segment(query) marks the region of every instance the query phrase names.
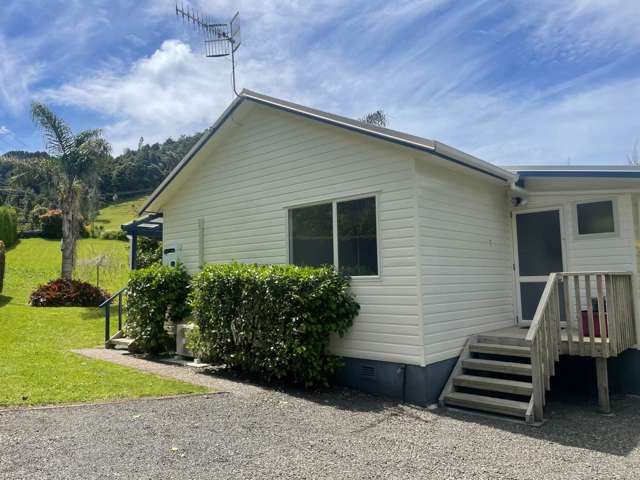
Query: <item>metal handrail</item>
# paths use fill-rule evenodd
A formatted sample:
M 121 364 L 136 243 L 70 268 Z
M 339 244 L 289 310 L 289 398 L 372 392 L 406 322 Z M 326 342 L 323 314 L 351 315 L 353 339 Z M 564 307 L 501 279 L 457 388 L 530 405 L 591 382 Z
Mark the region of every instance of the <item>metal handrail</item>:
M 122 331 L 122 298 L 123 294 L 128 290 L 126 286 L 114 293 L 111 297 L 100 304 L 98 308 L 106 307 L 105 310 L 105 345 L 110 339 L 110 315 L 111 305 L 116 298 L 118 299 L 118 331 Z
M 125 286 L 120 289 L 114 293 L 111 297 L 106 300 L 99 305 L 98 308 L 102 308 L 108 304 L 113 303 L 111 302 L 128 288 Z

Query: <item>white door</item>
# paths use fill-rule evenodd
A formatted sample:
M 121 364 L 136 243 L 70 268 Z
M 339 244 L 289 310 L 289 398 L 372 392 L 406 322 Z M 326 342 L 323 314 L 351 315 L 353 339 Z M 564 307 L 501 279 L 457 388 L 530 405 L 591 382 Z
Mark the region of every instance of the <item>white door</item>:
M 542 211 L 520 212 L 514 214 L 514 228 L 516 236 L 516 274 L 518 299 L 519 321 L 528 322 L 532 320 L 541 296 L 550 273 L 564 271 L 560 209 L 551 209 Z

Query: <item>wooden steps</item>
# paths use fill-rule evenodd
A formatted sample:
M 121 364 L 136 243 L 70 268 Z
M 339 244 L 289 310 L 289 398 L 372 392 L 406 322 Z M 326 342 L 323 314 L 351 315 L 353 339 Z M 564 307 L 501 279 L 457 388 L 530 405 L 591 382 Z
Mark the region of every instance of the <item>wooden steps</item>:
M 135 341 L 136 339 L 124 336 L 124 331 L 120 330 L 109 339 L 109 340 L 105 342 L 105 348 L 109 349 L 118 348 L 125 348 L 130 351 L 134 352 L 136 346 Z
M 518 401 L 506 399 L 458 392 L 452 392 L 445 397 L 445 402 L 449 405 L 505 415 L 520 417 L 525 417 L 529 402 Z
M 466 369 L 480 371 L 518 375 L 531 375 L 531 364 L 518 363 L 514 362 L 493 360 L 477 359 L 468 359 L 463 361 L 463 367 Z
M 460 387 L 497 392 L 507 393 L 516 395 L 531 396 L 533 388 L 531 382 L 527 382 L 486 377 L 463 374 L 454 378 L 453 382 L 456 387 Z
M 122 347 L 129 348 L 134 342 L 136 340 L 131 338 L 125 337 L 121 338 L 111 340 L 111 344 L 112 343 L 114 347 Z
M 530 348 L 522 346 L 485 343 L 475 343 L 469 346 L 471 353 L 479 353 L 510 356 L 513 357 L 525 357 L 530 358 L 531 354 Z
M 470 338 L 462 352 L 440 397 L 440 405 L 466 409 L 529 420 L 533 390 L 531 356 L 531 351 L 529 347 L 520 343 L 514 343 L 511 338 L 503 343 L 500 338 L 478 335 Z

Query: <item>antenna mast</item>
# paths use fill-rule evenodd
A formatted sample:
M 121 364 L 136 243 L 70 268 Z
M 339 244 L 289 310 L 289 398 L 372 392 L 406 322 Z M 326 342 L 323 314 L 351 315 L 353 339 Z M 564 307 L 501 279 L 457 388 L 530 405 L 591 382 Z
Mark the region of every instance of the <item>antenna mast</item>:
M 237 96 L 235 72 L 235 52 L 240 46 L 241 42 L 239 16 L 239 12 L 236 13 L 229 23 L 214 23 L 211 17 L 200 14 L 192 9 L 184 8 L 183 3 L 179 8 L 176 2 L 176 15 L 182 18 L 184 23 L 191 24 L 196 31 L 202 32 L 204 41 L 206 57 L 213 58 L 220 57 L 231 56 L 232 70 L 232 78 L 233 92 Z

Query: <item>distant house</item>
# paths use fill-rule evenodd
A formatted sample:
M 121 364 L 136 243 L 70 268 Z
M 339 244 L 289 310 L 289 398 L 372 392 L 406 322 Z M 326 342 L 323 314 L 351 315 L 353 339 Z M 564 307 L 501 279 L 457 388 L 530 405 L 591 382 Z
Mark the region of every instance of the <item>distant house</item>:
M 606 358 L 617 357 L 612 366 L 616 380 L 626 388 L 640 392 L 640 355 L 637 350 L 638 268 L 640 169 L 633 167 L 499 167 L 438 142 L 363 123 L 244 90 L 151 196 L 142 211 L 163 217 L 163 242 L 193 273 L 206 263 L 237 261 L 262 263 L 331 264 L 352 276 L 352 287 L 363 309 L 345 338 L 334 338 L 330 350 L 346 358 L 340 381 L 355 387 L 424 405 L 436 402 L 540 421 L 550 380 L 563 355 L 596 357 L 602 409 L 608 409 Z

